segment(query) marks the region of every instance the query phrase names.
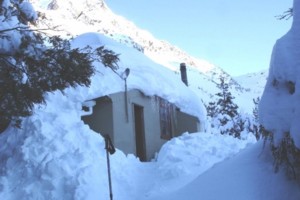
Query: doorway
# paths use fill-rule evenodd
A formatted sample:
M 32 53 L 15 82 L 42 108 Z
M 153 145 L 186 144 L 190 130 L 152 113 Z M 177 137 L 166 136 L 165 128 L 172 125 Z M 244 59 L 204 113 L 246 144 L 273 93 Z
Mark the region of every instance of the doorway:
M 135 104 L 133 105 L 134 109 L 134 121 L 135 131 L 136 149 L 136 156 L 139 157 L 140 161 L 146 161 L 146 154 L 145 137 L 144 118 L 144 110 L 142 106 L 136 105 Z

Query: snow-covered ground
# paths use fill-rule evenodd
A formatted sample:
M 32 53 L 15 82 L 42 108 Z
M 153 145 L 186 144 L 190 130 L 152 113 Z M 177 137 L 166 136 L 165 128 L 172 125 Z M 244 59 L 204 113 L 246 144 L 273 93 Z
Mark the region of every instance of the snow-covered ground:
M 93 97 L 124 90 L 123 81 L 110 69 L 105 67 L 99 63 L 95 63 L 98 72 L 92 79 L 92 84 L 90 88 L 81 87 L 66 90 L 65 95 L 58 92 L 47 94 L 47 105 L 37 106 L 33 116 L 25 120 L 21 129 L 10 128 L 0 135 L 0 174 L 0 199 L 10 200 L 21 199 L 82 199 L 89 200 L 109 198 L 108 181 L 103 137 L 89 129 L 80 118 L 82 101 Z M 120 151 L 111 156 L 111 168 L 114 199 L 126 200 L 141 199 L 190 199 L 214 199 L 219 193 L 224 200 L 234 196 L 230 186 L 234 187 L 241 186 L 235 197 L 239 199 L 250 199 L 255 195 L 256 199 L 265 199 L 265 194 L 272 189 L 265 184 L 265 180 L 273 180 L 272 184 L 280 185 L 293 191 L 292 197 L 300 197 L 292 182 L 285 180 L 282 174 L 274 174 L 269 156 L 267 161 L 258 156 L 262 145 L 252 145 L 256 141 L 251 135 L 243 141 L 231 137 L 202 132 L 191 134 L 184 133 L 181 137 L 173 139 L 164 145 L 153 162 L 142 163 L 132 155 L 125 155 Z M 84 44 L 105 45 L 116 52 L 121 53 L 120 72 L 129 66 L 132 72 L 128 80 L 128 87 L 140 89 L 149 95 L 155 94 L 164 97 L 186 111 L 197 116 L 203 121 L 205 113 L 203 106 L 197 96 L 183 84 L 173 72 L 154 63 L 138 51 L 123 46 L 100 35 L 91 33 L 79 37 L 73 42 L 73 46 L 79 46 Z M 236 155 L 247 146 L 253 146 L 242 154 Z M 253 188 L 254 184 L 262 187 Z M 197 188 L 202 188 L 199 194 Z M 253 189 L 247 191 L 248 186 Z M 197 177 L 196 181 L 189 183 Z
M 195 200 L 199 199 L 208 200 L 218 200 L 220 199 L 229 200 L 300 200 L 300 184 L 293 180 L 288 180 L 282 171 L 276 174 L 274 173 L 272 156 L 270 155 L 267 147 L 263 148 L 263 142 L 261 141 L 243 150 L 238 154 L 222 162 L 215 165 L 200 175 L 194 180 L 178 190 L 174 192 L 156 196 L 146 199 L 157 200 Z
M 0 135 L 0 157 L 1 161 L 0 168 L 0 199 L 108 199 L 108 187 L 106 161 L 103 138 L 98 134 L 89 129 L 80 119 L 82 102 L 88 99 L 124 90 L 124 81 L 110 69 L 105 67 L 100 63 L 95 63 L 98 72 L 92 77 L 92 83 L 89 88 L 81 87 L 67 89 L 64 94 L 58 92 L 46 94 L 47 104 L 36 106 L 34 115 L 24 120 L 21 129 L 9 128 Z M 214 135 L 207 133 L 197 133 L 193 134 L 185 134 L 181 137 L 173 139 L 165 145 L 157 156 L 157 160 L 149 163 L 142 163 L 132 155 L 125 156 L 120 150 L 111 157 L 111 166 L 114 193 L 117 199 L 138 199 L 173 191 L 186 184 L 214 164 L 235 154 L 249 143 L 254 142 L 248 140 L 242 141 L 226 136 Z M 93 47 L 103 45 L 120 54 L 120 74 L 128 66 L 131 71 L 128 81 L 128 89 L 140 89 L 147 95 L 158 95 L 174 103 L 183 110 L 198 117 L 203 124 L 205 120 L 205 111 L 200 99 L 187 87 L 180 80 L 173 72 L 153 62 L 139 51 L 119 44 L 99 34 L 89 33 L 76 38 L 71 44 L 75 47 L 89 45 Z
M 0 135 L 0 199 L 7 200 L 27 199 L 32 200 L 46 200 L 50 199 L 59 200 L 86 200 L 109 199 L 109 192 L 104 141 L 101 135 L 92 131 L 81 119 L 81 112 L 82 102 L 88 99 L 124 90 L 124 81 L 110 69 L 105 67 L 100 63 L 95 63 L 96 73 L 89 88 L 81 87 L 67 89 L 63 94 L 59 92 L 50 93 L 46 95 L 46 105 L 37 105 L 32 117 L 24 119 L 21 129 L 10 127 Z M 299 182 L 287 179 L 282 171 L 275 174 L 273 168 L 272 158 L 267 148 L 263 151 L 262 142 L 256 143 L 254 137 L 250 134 L 242 140 L 223 135 L 201 132 L 190 134 L 185 133 L 178 138 L 174 138 L 165 144 L 152 162 L 142 163 L 134 155 L 126 155 L 118 150 L 114 155 L 110 156 L 113 194 L 115 200 L 166 199 L 200 199 L 261 200 L 265 199 L 278 200 L 284 199 L 295 200 L 300 199 Z M 205 110 L 198 95 L 185 86 L 174 72 L 152 61 L 137 50 L 123 46 L 99 34 L 89 33 L 79 37 L 71 43 L 75 47 L 86 45 L 97 46 L 103 45 L 120 55 L 119 74 L 129 67 L 131 72 L 128 81 L 128 89 L 141 89 L 146 95 L 158 95 L 175 104 L 184 111 L 198 117 L 205 124 Z

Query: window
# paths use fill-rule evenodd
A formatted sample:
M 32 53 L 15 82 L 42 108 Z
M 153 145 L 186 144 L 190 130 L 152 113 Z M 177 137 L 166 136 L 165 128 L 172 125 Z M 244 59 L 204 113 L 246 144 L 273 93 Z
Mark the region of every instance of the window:
M 172 138 L 174 130 L 173 123 L 174 120 L 175 106 L 167 101 L 161 98 L 159 98 L 159 109 L 161 134 L 161 138 L 164 139 L 168 140 L 168 139 Z

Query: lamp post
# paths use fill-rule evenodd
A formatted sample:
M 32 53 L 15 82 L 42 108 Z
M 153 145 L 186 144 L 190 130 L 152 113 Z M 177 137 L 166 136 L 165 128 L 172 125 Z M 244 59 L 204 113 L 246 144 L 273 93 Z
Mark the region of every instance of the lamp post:
M 125 109 L 126 121 L 128 124 L 129 119 L 128 121 L 128 107 L 127 103 L 128 105 L 127 92 L 127 79 L 130 73 L 130 69 L 128 68 L 126 68 L 124 72 L 121 74 L 121 78 L 124 80 L 125 84 L 125 91 L 124 95 L 125 101 Z

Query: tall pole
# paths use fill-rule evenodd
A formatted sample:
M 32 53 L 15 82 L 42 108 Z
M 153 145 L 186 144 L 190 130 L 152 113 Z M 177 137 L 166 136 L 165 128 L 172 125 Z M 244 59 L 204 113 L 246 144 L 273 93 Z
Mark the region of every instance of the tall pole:
M 127 97 L 128 99 L 127 94 L 127 79 L 128 78 L 124 79 L 125 83 L 125 94 L 124 92 L 125 98 L 125 108 L 126 120 L 127 124 L 129 120 L 128 117 L 128 101 Z
M 110 200 L 113 200 L 113 196 L 112 187 L 111 179 L 110 166 L 110 162 L 109 155 L 108 151 L 106 151 L 107 161 L 108 176 L 109 186 L 109 190 Z
M 113 200 L 112 183 L 111 180 L 110 163 L 109 154 L 111 154 L 115 153 L 115 149 L 113 145 L 109 135 L 105 135 L 104 138 L 105 136 L 105 145 L 107 160 L 108 179 L 109 183 L 109 190 L 110 200 Z

